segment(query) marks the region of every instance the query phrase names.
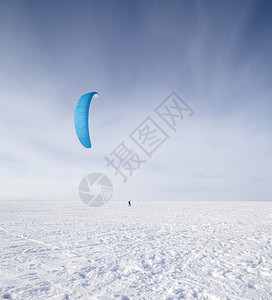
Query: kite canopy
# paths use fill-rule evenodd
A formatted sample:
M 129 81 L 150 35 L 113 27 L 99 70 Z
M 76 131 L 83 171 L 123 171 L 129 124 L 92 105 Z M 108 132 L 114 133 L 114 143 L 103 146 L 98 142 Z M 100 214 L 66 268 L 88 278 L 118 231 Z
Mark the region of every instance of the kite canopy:
M 89 109 L 91 101 L 94 95 L 99 94 L 96 92 L 90 92 L 80 97 L 80 98 L 77 103 L 74 114 L 74 121 L 76 133 L 79 140 L 82 145 L 86 148 L 91 148 L 91 144 L 89 130 Z

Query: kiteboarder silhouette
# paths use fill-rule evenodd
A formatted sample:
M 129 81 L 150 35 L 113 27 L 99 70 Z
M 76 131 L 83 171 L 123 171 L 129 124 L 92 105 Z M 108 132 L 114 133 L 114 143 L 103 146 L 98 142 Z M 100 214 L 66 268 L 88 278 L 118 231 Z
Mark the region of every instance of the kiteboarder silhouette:
M 131 201 L 128 201 L 128 206 L 131 206 Z

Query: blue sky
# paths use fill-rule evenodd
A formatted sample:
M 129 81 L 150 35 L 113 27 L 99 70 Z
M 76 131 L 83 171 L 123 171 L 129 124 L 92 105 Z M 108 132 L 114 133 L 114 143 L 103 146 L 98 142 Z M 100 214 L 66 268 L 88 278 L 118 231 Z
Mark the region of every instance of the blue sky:
M 272 70 L 271 66 L 272 38 L 272 1 L 67 1 L 1 1 L 0 2 L 0 82 L 1 86 L 0 135 L 0 200 L 48 200 L 79 201 L 77 190 L 80 179 L 90 172 L 105 172 L 114 182 L 114 200 L 233 200 L 271 200 L 272 138 L 271 116 L 272 110 Z M 195 111 L 192 118 L 183 120 L 175 134 L 171 133 L 171 137 L 124 185 L 106 165 L 105 158 L 123 140 L 129 140 L 128 136 L 173 90 Z M 91 103 L 90 119 L 93 148 L 89 150 L 84 149 L 76 138 L 72 116 L 79 96 L 90 91 L 97 91 L 101 95 Z

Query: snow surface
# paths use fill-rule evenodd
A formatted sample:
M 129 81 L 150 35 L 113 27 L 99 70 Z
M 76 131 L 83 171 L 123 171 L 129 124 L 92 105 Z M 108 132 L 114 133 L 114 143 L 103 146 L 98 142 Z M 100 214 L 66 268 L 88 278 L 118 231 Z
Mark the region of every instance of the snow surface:
M 0 297 L 8 299 L 165 299 L 272 299 L 272 203 L 232 202 L 187 203 L 183 202 L 155 202 L 137 203 L 132 201 L 132 206 L 128 208 L 127 203 L 111 202 L 100 208 L 89 207 L 80 202 L 75 204 L 45 203 L 2 203 L 0 213 L 0 243 L 1 259 L 0 282 Z

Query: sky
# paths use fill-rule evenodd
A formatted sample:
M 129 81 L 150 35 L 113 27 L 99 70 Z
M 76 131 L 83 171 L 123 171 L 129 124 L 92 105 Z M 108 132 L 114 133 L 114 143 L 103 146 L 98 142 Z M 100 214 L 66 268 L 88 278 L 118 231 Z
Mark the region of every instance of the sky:
M 127 201 L 169 200 L 177 201 L 272 201 L 271 173 L 272 165 L 272 85 L 272 68 L 271 64 L 272 42 L 272 1 L 209 1 L 186 0 L 174 1 L 86 1 L 38 0 L 10 1 L 0 0 L 0 91 L 0 201 L 79 201 L 78 186 L 82 178 L 90 173 L 101 172 L 111 179 L 114 191 L 112 200 Z M 128 136 L 148 117 L 154 119 L 170 137 L 149 158 Z M 79 96 L 95 90 L 101 95 L 92 101 L 90 111 L 90 129 L 93 148 L 85 149 L 79 142 L 75 133 L 73 115 Z M 123 141 L 145 161 L 123 184 L 120 174 L 115 175 L 115 169 L 107 164 L 105 157 L 112 157 L 112 151 Z M 191 117 L 187 115 L 177 123 L 176 133 L 161 120 L 157 120 L 154 110 L 174 91 L 195 112 Z

